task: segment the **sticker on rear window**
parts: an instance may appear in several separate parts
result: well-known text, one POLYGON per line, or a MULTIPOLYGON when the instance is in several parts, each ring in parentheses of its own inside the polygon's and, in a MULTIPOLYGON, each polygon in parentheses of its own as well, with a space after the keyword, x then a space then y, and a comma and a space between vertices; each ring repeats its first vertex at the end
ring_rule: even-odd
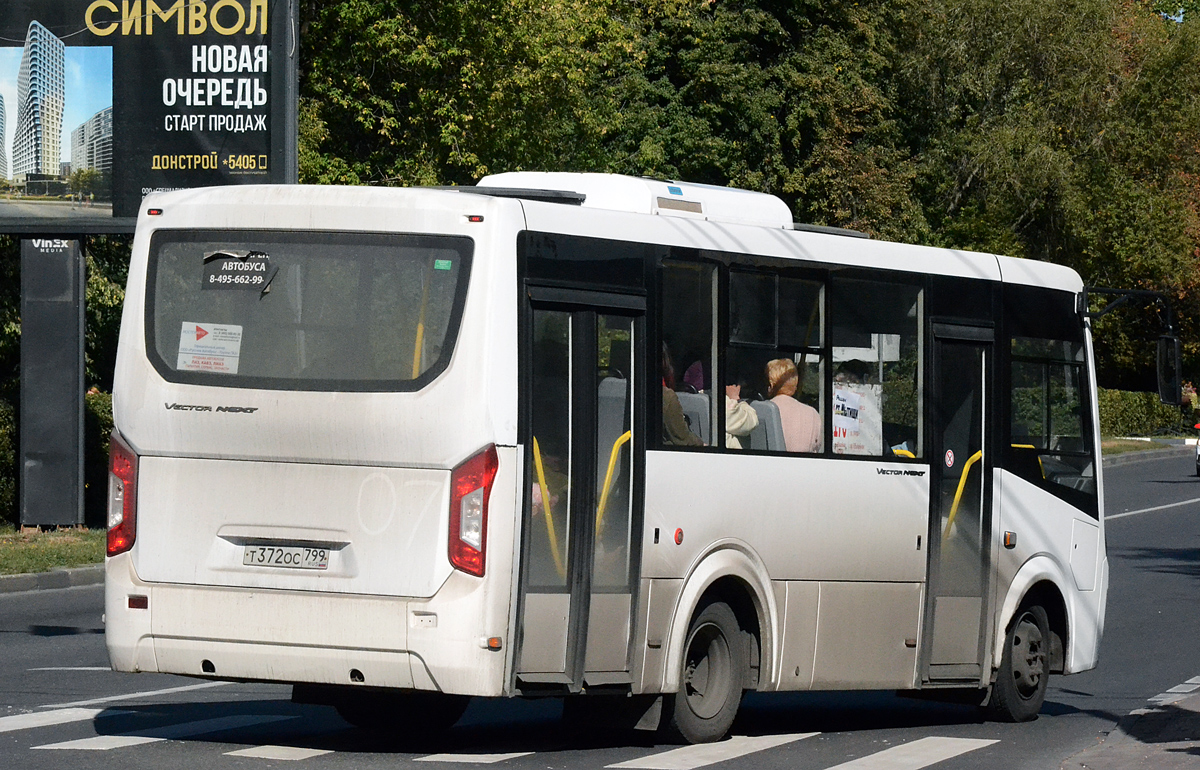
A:
POLYGON ((448 259, 436 259, 434 262, 434 270, 452 270, 452 261, 448 259))
POLYGON ((267 292, 278 268, 271 265, 269 255, 260 251, 224 250, 205 254, 202 284, 202 290, 239 290, 267 292))
POLYGON ((243 326, 190 322, 184 321, 182 325, 176 370, 203 371, 233 374, 237 374, 243 326))

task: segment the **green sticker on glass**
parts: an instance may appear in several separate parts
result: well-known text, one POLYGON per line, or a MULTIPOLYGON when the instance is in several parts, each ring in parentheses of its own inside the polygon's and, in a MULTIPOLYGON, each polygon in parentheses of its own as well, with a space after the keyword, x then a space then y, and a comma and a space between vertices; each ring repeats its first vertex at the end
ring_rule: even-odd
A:
POLYGON ((436 259, 434 262, 434 270, 452 270, 452 261, 448 259, 436 259))

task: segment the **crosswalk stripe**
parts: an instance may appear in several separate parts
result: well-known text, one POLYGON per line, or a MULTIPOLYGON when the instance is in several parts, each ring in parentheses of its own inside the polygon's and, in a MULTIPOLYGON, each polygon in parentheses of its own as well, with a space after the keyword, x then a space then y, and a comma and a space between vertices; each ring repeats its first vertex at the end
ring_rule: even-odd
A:
POLYGON ((268 759, 275 760, 301 760, 326 754, 333 753, 329 750, 312 749, 288 746, 266 745, 225 752, 225 755, 268 759))
POLYGON ((942 737, 927 737, 877 752, 827 769, 828 770, 916 770, 998 742, 990 739, 973 739, 942 737))
POLYGON ((454 762, 478 764, 492 764, 532 754, 534 752, 513 752, 511 753, 479 754, 437 754, 416 758, 415 761, 432 762, 454 762))
POLYGON ((239 715, 184 723, 151 729, 135 731, 113 735, 103 735, 63 742, 31 747, 35 749, 76 750, 108 750, 167 740, 171 740, 255 725, 298 718, 294 716, 272 715, 239 715))
POLYGON ((728 760, 818 735, 818 732, 765 736, 735 736, 722 742, 686 746, 640 758, 606 766, 608 768, 635 768, 641 770, 689 770, 728 760))
POLYGON ((192 685, 169 688, 159 690, 138 692, 119 695, 101 697, 65 703, 47 704, 39 707, 44 709, 87 706, 116 701, 135 699, 222 686, 232 684, 232 682, 216 681, 192 685))
MULTIPOLYGON (((99 708, 86 709, 82 708, 69 708, 66 709, 8 716, 0 718, 0 733, 40 727, 64 724, 92 719, 106 710, 99 708)), ((129 712, 107 712, 112 716, 129 712)))

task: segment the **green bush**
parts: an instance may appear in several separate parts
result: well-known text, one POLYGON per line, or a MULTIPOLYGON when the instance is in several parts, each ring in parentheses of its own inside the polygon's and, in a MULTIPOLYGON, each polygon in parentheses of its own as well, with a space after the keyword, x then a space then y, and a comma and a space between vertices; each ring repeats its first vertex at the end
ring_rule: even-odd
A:
POLYGON ((88 527, 106 527, 107 503, 109 439, 113 426, 111 394, 100 392, 89 392, 85 397, 84 470, 84 491, 85 521, 88 527))
POLYGON ((0 522, 15 524, 18 520, 16 492, 17 472, 16 458, 17 454, 17 439, 14 407, 0 398, 0 522))
POLYGON ((1194 423, 1190 409, 1186 413, 1179 408, 1161 404, 1156 393, 1152 393, 1099 389, 1098 403, 1102 436, 1146 436, 1173 433, 1189 434, 1194 423))

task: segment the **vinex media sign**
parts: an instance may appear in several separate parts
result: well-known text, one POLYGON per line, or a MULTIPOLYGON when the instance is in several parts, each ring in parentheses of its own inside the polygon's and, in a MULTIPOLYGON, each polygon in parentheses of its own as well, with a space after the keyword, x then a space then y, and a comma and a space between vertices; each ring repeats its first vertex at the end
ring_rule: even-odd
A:
POLYGON ((0 232, 36 232, 40 226, 53 224, 59 231, 77 224, 79 233, 122 230, 103 227, 104 220, 131 225, 143 197, 150 192, 213 185, 296 181, 296 0, 3 0, 0 6, 0 232))

